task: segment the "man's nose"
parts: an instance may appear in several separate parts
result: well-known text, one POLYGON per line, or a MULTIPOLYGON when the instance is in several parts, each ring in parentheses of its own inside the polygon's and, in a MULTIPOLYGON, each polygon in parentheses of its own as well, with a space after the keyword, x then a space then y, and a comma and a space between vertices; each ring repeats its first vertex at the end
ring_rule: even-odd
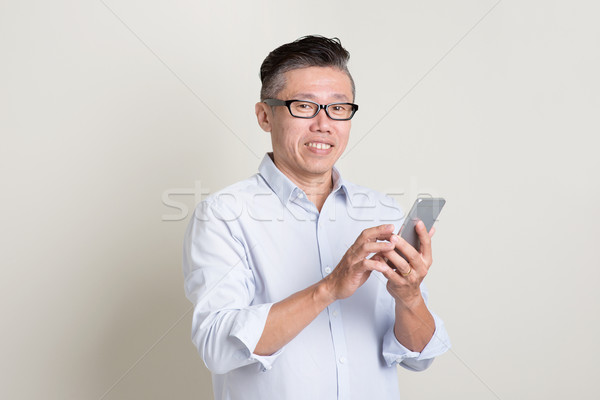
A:
POLYGON ((329 117, 326 112, 324 108, 322 108, 312 120, 314 121, 314 125, 321 131, 329 131, 330 125, 332 120, 329 117))

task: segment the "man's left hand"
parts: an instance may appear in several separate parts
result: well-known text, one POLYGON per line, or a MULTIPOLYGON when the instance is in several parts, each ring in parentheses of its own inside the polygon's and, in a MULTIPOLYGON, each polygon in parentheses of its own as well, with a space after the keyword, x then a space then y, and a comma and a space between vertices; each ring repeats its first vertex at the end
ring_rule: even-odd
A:
POLYGON ((408 262, 395 251, 390 251, 378 254, 374 257, 385 257, 395 266, 396 270, 390 269, 383 273, 388 280, 387 288, 391 295, 395 298, 396 302, 409 307, 413 304, 422 301, 420 287, 421 283, 427 274, 433 262, 432 258, 431 239, 435 232, 433 227, 428 234, 424 222, 420 221, 415 226, 420 242, 420 250, 418 251, 401 237, 393 234, 389 241, 394 244, 396 249, 402 253, 406 258, 408 262))

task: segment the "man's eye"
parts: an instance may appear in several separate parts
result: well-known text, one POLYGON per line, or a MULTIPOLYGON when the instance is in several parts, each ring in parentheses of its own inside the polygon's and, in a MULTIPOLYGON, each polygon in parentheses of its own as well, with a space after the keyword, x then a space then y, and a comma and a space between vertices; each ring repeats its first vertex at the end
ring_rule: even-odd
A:
POLYGON ((345 112, 349 110, 349 106, 345 105, 341 104, 343 105, 337 105, 330 107, 332 108, 334 112, 345 112))

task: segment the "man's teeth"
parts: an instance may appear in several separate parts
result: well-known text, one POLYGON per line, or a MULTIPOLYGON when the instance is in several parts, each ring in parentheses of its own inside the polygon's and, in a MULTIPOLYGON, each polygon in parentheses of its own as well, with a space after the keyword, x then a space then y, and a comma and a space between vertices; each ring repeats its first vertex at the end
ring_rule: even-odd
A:
POLYGON ((312 142, 307 144, 309 145, 307 146, 319 149, 328 149, 332 146, 330 144, 320 143, 316 143, 312 142))

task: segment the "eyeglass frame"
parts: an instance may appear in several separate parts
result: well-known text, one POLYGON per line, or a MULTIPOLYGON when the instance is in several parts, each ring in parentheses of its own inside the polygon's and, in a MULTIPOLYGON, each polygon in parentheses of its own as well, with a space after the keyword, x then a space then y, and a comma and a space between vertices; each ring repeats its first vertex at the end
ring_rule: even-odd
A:
POLYGON ((286 106, 291 116, 296 118, 309 119, 315 118, 319 113, 321 109, 325 110, 326 115, 331 119, 337 121, 347 121, 352 119, 359 107, 357 104, 346 102, 337 102, 324 105, 308 100, 293 99, 291 100, 266 99, 262 101, 271 106, 286 106), (317 110, 314 115, 310 116, 298 116, 293 114, 290 105, 294 102, 304 102, 314 104, 318 106, 317 110), (329 113, 328 108, 333 105, 337 105, 339 104, 343 104, 352 106, 352 112, 348 118, 333 118, 329 113))

